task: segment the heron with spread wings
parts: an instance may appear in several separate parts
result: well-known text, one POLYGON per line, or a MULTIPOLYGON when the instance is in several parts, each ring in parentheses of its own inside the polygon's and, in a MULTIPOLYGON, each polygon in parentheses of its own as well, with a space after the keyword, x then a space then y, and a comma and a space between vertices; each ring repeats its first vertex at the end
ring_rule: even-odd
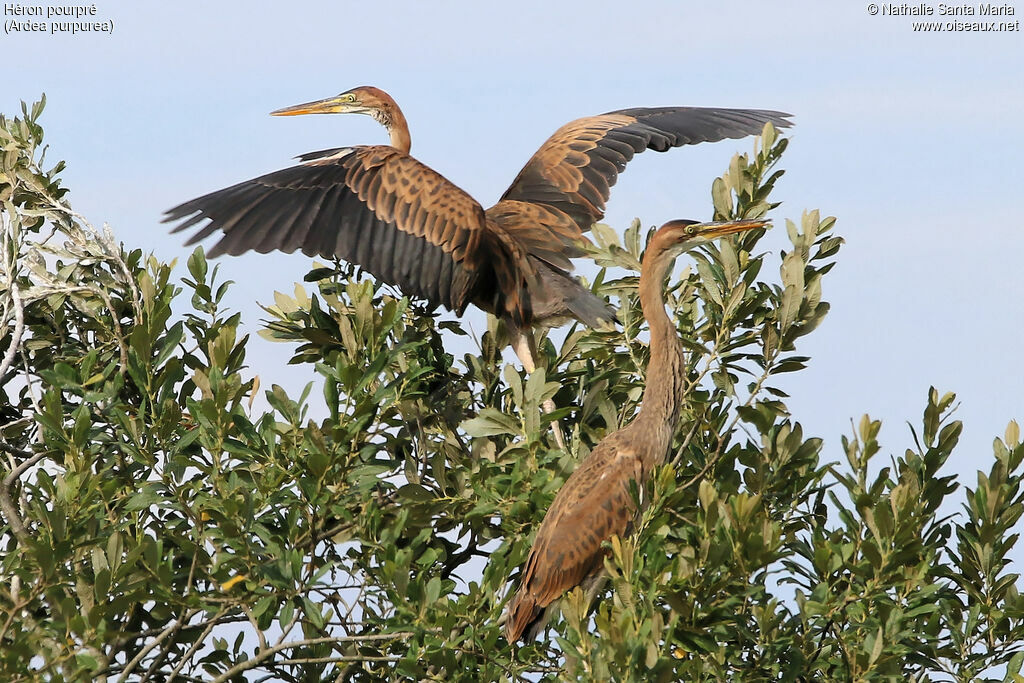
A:
POLYGON ((648 372, 640 410, 630 424, 604 437, 567 479, 552 502, 538 530, 520 578, 520 588, 511 601, 505 619, 505 633, 509 642, 535 638, 546 622, 553 604, 567 591, 579 585, 587 585, 603 573, 604 542, 630 532, 636 509, 629 482, 635 482, 641 493, 653 470, 666 461, 678 423, 684 395, 685 371, 683 348, 675 325, 665 311, 664 284, 678 255, 714 239, 768 225, 766 221, 750 220, 703 224, 679 219, 665 224, 655 233, 644 255, 639 286, 640 307, 650 329, 648 372))
POLYGON ((337 148, 301 155, 301 163, 188 201, 166 212, 165 222, 181 221, 174 233, 207 221, 187 240, 190 245, 218 231, 224 234, 208 255, 300 250, 307 255, 352 262, 406 293, 461 314, 470 303, 499 317, 508 327, 513 347, 528 373, 537 365, 532 327, 555 326, 573 318, 595 328, 614 322, 614 310, 571 276, 571 258, 582 256, 583 233, 602 218, 612 185, 635 153, 758 134, 766 122, 788 128, 787 113, 766 110, 678 107, 626 109, 572 121, 555 132, 531 158, 499 201, 487 211, 463 190, 410 155, 411 140, 406 119, 393 99, 377 87, 361 86, 334 97, 277 110, 274 115, 353 113, 369 114, 389 131, 391 145, 365 145, 337 148))

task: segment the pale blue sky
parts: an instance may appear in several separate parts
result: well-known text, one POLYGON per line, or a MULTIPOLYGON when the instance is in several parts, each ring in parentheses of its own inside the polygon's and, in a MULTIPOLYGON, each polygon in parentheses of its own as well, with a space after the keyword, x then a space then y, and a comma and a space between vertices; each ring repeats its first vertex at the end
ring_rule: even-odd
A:
MULTIPOLYGON (((805 207, 836 215, 847 244, 824 289, 833 311, 801 349, 813 357, 810 369, 789 378, 790 407, 808 432, 826 438, 826 459, 841 460, 838 438, 864 411, 884 420, 884 452, 900 453, 911 441, 904 421, 918 423, 929 384, 959 393, 966 430, 953 467, 973 487, 975 468, 990 466, 992 440, 1011 418, 1024 419, 1020 258, 1024 250, 1021 214, 1024 41, 1021 33, 914 33, 909 17, 869 16, 866 1, 765 3, 591 2, 470 2, 98 2, 99 17, 115 20, 113 35, 1 35, 0 50, 6 67, 0 110, 10 114, 45 90, 49 103, 43 119, 52 158, 69 161, 64 177, 75 207, 98 225, 107 221, 122 241, 181 261, 190 252, 158 222, 163 210, 192 197, 289 164, 295 154, 335 146, 386 141, 383 131, 365 117, 270 118, 268 111, 369 83, 394 94, 410 121, 414 153, 489 206, 536 148, 557 127, 572 118, 623 107, 684 104, 776 108, 794 113, 796 124, 776 197, 786 200, 774 217, 798 217, 805 207)), ((710 217, 710 179, 723 171, 732 153, 752 148, 748 139, 635 158, 613 192, 606 221, 621 231, 635 215, 649 225, 678 217, 710 217)), ((222 260, 222 271, 237 282, 232 300, 252 325, 262 316, 251 301, 271 302, 273 289, 289 291, 310 264, 304 257, 252 254, 222 260)), ((256 340, 249 359, 267 385, 277 381, 296 393, 307 377, 284 365, 290 349, 256 340)), ((767 241, 776 250, 785 242, 780 230, 767 241)))

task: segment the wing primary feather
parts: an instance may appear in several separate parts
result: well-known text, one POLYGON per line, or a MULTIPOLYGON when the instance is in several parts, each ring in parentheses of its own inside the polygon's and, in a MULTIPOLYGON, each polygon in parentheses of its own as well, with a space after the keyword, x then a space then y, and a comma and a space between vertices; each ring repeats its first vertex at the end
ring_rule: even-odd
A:
POLYGON ((404 232, 396 231, 394 262, 395 266, 394 272, 397 278, 404 282, 411 279, 413 271, 413 267, 416 261, 414 242, 415 238, 404 232))
POLYGON ((451 309, 455 308, 452 292, 452 270, 454 262, 450 254, 445 254, 441 261, 441 268, 438 279, 439 295, 439 301, 448 308, 451 309))
POLYGON ((254 226, 246 223, 247 218, 251 216, 256 217, 266 208, 265 204, 271 201, 272 193, 267 193, 262 196, 258 195, 249 204, 237 209, 230 206, 224 207, 228 211, 236 211, 228 220, 221 222, 224 235, 208 252, 208 257, 213 258, 224 253, 238 255, 252 248, 253 244, 251 239, 254 226))
POLYGON ((293 251, 297 245, 289 240, 288 236, 296 222, 295 217, 288 206, 278 202, 268 206, 266 210, 259 215, 259 232, 254 230, 250 237, 253 250, 263 254, 275 249, 279 249, 283 251, 293 251))
POLYGON ((253 247, 257 252, 266 253, 274 249, 278 249, 289 252, 293 251, 300 245, 290 240, 291 235, 306 226, 306 230, 316 220, 324 200, 324 192, 311 192, 298 211, 294 212, 282 201, 268 207, 266 215, 259 218, 260 235, 258 243, 255 230, 253 236, 253 247))
POLYGON ((223 224, 233 225, 233 219, 237 217, 239 212, 245 213, 247 209, 253 209, 259 198, 255 188, 250 186, 229 194, 212 193, 203 198, 206 203, 195 210, 200 211, 186 223, 191 224, 209 218, 210 222, 203 226, 186 241, 187 246, 194 244, 215 232, 222 229, 223 224), (246 196, 249 196, 247 207, 245 202, 246 196), (235 195, 242 194, 241 201, 235 195), (237 208, 240 203, 242 208, 237 208))
POLYGON ((610 189, 635 153, 650 149, 662 151, 681 145, 708 142, 760 133, 764 124, 770 121, 781 127, 789 127, 788 115, 778 111, 685 107, 623 109, 570 122, 554 133, 530 159, 501 199, 544 204, 560 210, 571 217, 582 230, 587 230, 603 216, 610 189))
POLYGON ((397 271, 394 265, 394 256, 397 230, 393 225, 387 224, 377 230, 378 234, 374 241, 371 253, 371 259, 376 267, 393 273, 397 271))
MULTIPOLYGON (((338 210, 348 190, 344 185, 336 185, 326 191, 324 201, 319 215, 316 220, 307 224, 293 225, 291 230, 285 238, 288 242, 296 247, 301 247, 306 254, 306 244, 315 239, 318 233, 335 234, 340 231, 342 221, 337 217, 341 214, 338 210)), ((328 254, 319 254, 325 258, 336 258, 333 250, 328 254)))
POLYGON ((421 286, 425 294, 426 298, 435 301, 439 300, 440 293, 438 288, 438 284, 441 268, 441 260, 444 256, 442 249, 427 242, 422 265, 420 269, 421 286))
POLYGON ((371 261, 372 247, 376 230, 371 217, 365 211, 353 224, 351 234, 352 253, 349 259, 368 268, 372 268, 371 261))
POLYGON ((373 219, 364 202, 354 193, 349 193, 343 199, 340 213, 339 228, 335 234, 325 233, 318 236, 320 241, 319 252, 328 251, 333 252, 337 257, 359 264, 354 258, 359 233, 362 231, 361 224, 373 219))

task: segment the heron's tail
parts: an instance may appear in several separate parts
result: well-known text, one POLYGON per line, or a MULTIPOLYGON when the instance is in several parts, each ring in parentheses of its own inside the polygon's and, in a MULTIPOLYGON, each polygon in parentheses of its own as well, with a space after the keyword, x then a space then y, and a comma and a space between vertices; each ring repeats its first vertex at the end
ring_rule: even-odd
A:
POLYGON ((539 287, 531 293, 533 314, 537 321, 552 320, 561 325, 565 318, 574 318, 590 327, 598 329, 608 329, 616 323, 615 310, 610 304, 587 289, 578 280, 567 273, 531 256, 531 261, 539 277, 539 287))
POLYGON ((617 320, 614 308, 605 301, 574 281, 579 291, 569 298, 566 303, 573 316, 591 328, 602 330, 614 327, 617 320))
POLYGON ((521 638, 533 639, 543 626, 546 614, 546 609, 538 605, 534 597, 525 590, 521 589, 514 597, 507 611, 504 626, 505 636, 510 644, 514 644, 521 638))

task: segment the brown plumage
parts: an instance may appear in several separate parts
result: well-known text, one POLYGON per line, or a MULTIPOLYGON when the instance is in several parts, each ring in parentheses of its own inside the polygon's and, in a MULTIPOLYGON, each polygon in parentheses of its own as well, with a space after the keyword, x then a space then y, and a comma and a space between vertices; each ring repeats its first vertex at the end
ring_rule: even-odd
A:
POLYGON ((349 112, 369 114, 389 130, 391 146, 353 146, 302 155, 302 164, 256 178, 184 203, 168 211, 164 221, 181 221, 175 233, 209 220, 188 239, 190 245, 219 230, 225 234, 208 255, 277 250, 350 261, 405 292, 461 314, 469 302, 506 320, 528 371, 534 364, 524 333, 527 327, 575 318, 593 327, 613 321, 613 310, 569 275, 585 231, 601 218, 610 188, 635 152, 758 134, 766 122, 788 127, 787 114, 773 111, 689 108, 629 109, 575 121, 559 129, 532 157, 500 201, 488 211, 458 187, 409 155, 411 144, 406 119, 392 98, 377 88, 363 86, 335 97, 274 111, 276 115, 349 112))
POLYGON ((675 326, 664 309, 664 283, 678 254, 718 237, 767 225, 763 220, 700 224, 690 221, 672 221, 661 227, 650 242, 643 259, 639 290, 640 305, 651 330, 647 381, 640 409, 632 422, 601 440, 561 487, 544 517, 521 575, 520 587, 510 604, 505 624, 506 639, 512 644, 522 637, 533 639, 545 623, 546 609, 567 591, 602 572, 605 553, 602 544, 614 537, 629 533, 636 511, 629 484, 634 480, 641 492, 653 469, 664 462, 677 427, 684 390, 683 351, 675 326))

